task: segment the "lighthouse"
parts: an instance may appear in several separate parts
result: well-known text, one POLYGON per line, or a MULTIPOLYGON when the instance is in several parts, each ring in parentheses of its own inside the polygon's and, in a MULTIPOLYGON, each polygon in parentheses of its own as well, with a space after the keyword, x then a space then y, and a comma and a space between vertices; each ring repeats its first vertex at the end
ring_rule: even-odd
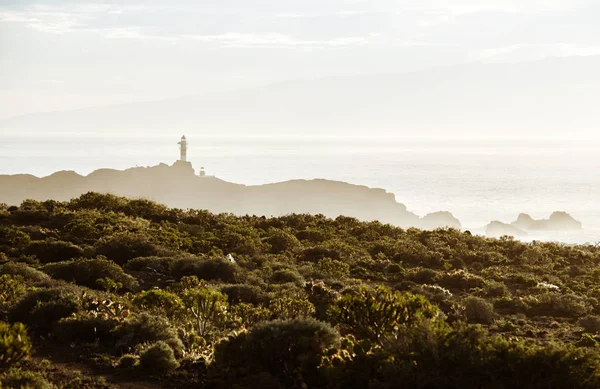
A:
POLYGON ((185 135, 184 135, 178 143, 180 146, 180 161, 182 161, 186 162, 187 160, 187 141, 185 135))

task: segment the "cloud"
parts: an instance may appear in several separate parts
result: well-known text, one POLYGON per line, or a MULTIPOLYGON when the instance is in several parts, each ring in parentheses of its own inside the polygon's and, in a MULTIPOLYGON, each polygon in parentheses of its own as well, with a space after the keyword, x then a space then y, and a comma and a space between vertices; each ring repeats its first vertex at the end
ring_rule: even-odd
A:
POLYGON ((553 56, 554 57, 587 56, 600 55, 600 45, 583 45, 575 43, 550 43, 548 44, 518 44, 502 47, 485 49, 478 52, 473 59, 479 59, 485 61, 514 61, 526 59, 530 60, 541 59, 553 56))
POLYGON ((296 39, 284 34, 278 33, 265 33, 261 34, 243 33, 225 33, 214 35, 182 35, 182 37, 227 48, 260 48, 309 49, 338 48, 352 46, 361 46, 369 43, 369 38, 365 37, 343 37, 325 40, 308 40, 296 39))

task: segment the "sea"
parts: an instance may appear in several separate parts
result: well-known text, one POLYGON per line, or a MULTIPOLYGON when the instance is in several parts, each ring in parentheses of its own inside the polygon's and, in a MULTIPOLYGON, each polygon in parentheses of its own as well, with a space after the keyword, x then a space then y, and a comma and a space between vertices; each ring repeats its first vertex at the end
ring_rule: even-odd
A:
MULTIPOLYGON (((484 139, 303 136, 208 136, 199 134, 186 134, 189 144, 188 159, 197 171, 203 166, 207 173, 227 181, 249 185, 255 185, 297 179, 323 178, 384 189, 391 193, 411 211, 420 215, 438 211, 450 211, 460 220, 465 228, 478 233, 491 221, 513 222, 522 211, 536 218, 548 218, 553 211, 565 211, 584 224, 583 233, 547 233, 531 234, 522 239, 594 244, 600 240, 600 140, 488 138, 484 139)), ((124 169, 137 166, 152 166, 161 163, 171 164, 179 158, 178 142, 181 134, 172 133, 159 136, 138 135, 132 136, 107 135, 89 136, 67 135, 44 135, 32 136, 0 134, 0 174, 31 174, 41 177, 63 170, 72 170, 84 176, 99 168, 124 169)))

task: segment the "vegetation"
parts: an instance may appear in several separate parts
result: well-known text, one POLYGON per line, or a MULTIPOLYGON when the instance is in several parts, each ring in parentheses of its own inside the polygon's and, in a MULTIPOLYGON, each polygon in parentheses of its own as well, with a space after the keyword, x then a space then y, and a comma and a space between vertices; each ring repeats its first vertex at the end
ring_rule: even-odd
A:
POLYGON ((141 387, 192 388, 591 388, 600 387, 600 247, 593 245, 572 246, 543 242, 523 243, 510 238, 490 239, 450 229, 423 231, 340 217, 331 220, 320 215, 291 215, 275 218, 213 214, 204 211, 172 209, 151 202, 90 193, 68 202, 26 200, 21 206, 4 207, 0 215, 0 387, 94 389, 119 387, 125 378, 141 387), (76 362, 76 368, 60 363, 67 357, 76 362))

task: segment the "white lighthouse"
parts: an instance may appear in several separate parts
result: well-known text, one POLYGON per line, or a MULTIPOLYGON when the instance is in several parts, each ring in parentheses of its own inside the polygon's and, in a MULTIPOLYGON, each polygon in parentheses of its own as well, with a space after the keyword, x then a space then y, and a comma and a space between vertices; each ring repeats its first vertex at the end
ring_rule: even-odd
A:
POLYGON ((186 162, 187 160, 187 141, 185 135, 184 135, 178 143, 180 146, 180 161, 182 161, 186 162))

